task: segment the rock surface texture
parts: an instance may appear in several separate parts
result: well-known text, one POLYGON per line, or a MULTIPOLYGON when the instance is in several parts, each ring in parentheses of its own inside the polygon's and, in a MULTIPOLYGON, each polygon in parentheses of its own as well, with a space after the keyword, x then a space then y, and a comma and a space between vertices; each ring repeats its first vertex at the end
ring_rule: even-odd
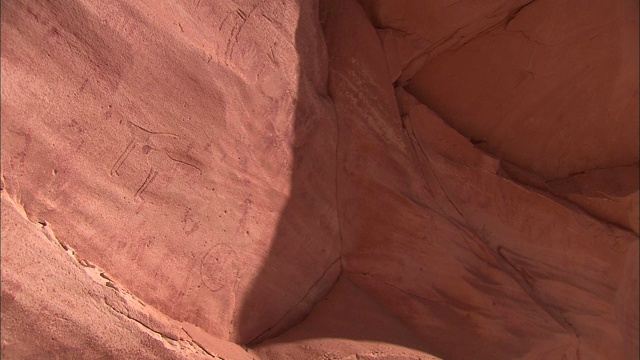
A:
POLYGON ((638 359, 638 3, 633 1, 555 1, 287 0, 69 1, 2 0, 2 102, 2 357, 9 359, 71 358, 208 359, 638 359))

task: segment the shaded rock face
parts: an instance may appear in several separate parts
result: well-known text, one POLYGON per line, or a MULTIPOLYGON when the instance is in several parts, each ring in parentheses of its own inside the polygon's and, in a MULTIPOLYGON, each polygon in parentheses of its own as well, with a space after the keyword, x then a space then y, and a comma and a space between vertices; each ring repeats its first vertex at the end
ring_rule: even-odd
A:
POLYGON ((2 1, 2 352, 8 358, 133 358, 316 359, 634 359, 638 357, 638 4, 633 2, 513 1, 322 0, 109 2, 24 0, 2 1))

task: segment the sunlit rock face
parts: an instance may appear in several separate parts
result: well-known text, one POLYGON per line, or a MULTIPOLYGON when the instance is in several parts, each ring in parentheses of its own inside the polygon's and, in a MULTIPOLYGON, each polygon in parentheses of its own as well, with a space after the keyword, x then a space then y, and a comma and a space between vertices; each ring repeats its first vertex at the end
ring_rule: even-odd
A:
POLYGON ((242 1, 213 0, 92 2, 23 0, 2 2, 2 354, 8 358, 321 359, 634 359, 638 358, 638 3, 627 1, 438 1, 398 0, 242 1))

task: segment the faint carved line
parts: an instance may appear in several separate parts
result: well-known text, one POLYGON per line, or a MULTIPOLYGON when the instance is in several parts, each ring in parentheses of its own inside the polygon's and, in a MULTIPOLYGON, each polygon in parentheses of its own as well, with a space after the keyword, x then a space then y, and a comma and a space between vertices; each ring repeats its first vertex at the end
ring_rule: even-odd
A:
POLYGON ((170 155, 167 151, 163 151, 170 159, 174 161, 193 168, 198 171, 201 176, 203 172, 201 168, 193 164, 177 159, 170 155))
POLYGON ((238 9, 237 8, 236 13, 243 21, 247 19, 247 15, 242 9, 238 9))
POLYGON ((135 147, 136 145, 134 141, 135 140, 132 140, 121 154, 117 160, 112 167, 110 172, 111 176, 118 176, 118 170, 122 165, 127 158, 135 147))
POLYGON ((168 133, 156 132, 149 130, 131 121, 128 121, 128 123, 137 128, 149 134, 153 135, 164 136, 169 136, 178 139, 181 137, 177 135, 172 133, 168 133))
POLYGON ((77 92, 77 96, 78 95, 83 92, 87 85, 89 81, 90 80, 86 79, 85 80, 77 92))
POLYGON ((242 20, 240 24, 236 24, 232 30, 231 35, 227 43, 227 47, 225 53, 225 57, 229 62, 233 57, 234 49, 239 40, 239 36, 242 31, 248 20, 257 8, 258 9, 264 2, 260 2, 251 9, 248 14, 241 9, 237 9, 236 13, 242 20))
POLYGON ((134 196, 134 199, 140 198, 142 194, 154 180, 158 173, 158 172, 153 169, 151 169, 147 177, 141 186, 139 187, 134 196))
POLYGON ((231 30, 231 34, 227 41, 225 51, 225 60, 229 61, 231 59, 231 55, 233 51, 233 47, 234 47, 237 40, 236 36, 236 32, 238 28, 238 24, 235 24, 231 30))
POLYGON ((232 13, 228 13, 223 20, 220 25, 218 30, 220 30, 221 32, 223 25, 224 27, 225 22, 227 21, 231 14, 232 13))
POLYGON ((216 292, 223 288, 226 284, 225 279, 225 273, 221 272, 224 270, 231 270, 235 273, 236 279, 234 286, 237 284, 239 274, 239 270, 237 267, 237 263, 238 256, 231 246, 221 243, 217 243, 210 248, 200 262, 200 273, 201 283, 212 292, 216 292), (206 264, 213 261, 216 263, 213 269, 207 269, 206 264), (210 274, 206 270, 215 271, 210 274))

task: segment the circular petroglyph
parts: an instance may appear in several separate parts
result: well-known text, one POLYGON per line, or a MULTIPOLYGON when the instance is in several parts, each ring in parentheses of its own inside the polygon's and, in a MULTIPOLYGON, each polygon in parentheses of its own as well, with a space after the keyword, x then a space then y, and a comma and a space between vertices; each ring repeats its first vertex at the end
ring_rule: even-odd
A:
POLYGON ((209 251, 202 260, 201 269, 201 277, 202 281, 207 288, 212 291, 217 291, 224 287, 225 285, 233 283, 236 279, 238 271, 237 264, 237 255, 233 249, 228 245, 224 244, 215 244, 209 251))

